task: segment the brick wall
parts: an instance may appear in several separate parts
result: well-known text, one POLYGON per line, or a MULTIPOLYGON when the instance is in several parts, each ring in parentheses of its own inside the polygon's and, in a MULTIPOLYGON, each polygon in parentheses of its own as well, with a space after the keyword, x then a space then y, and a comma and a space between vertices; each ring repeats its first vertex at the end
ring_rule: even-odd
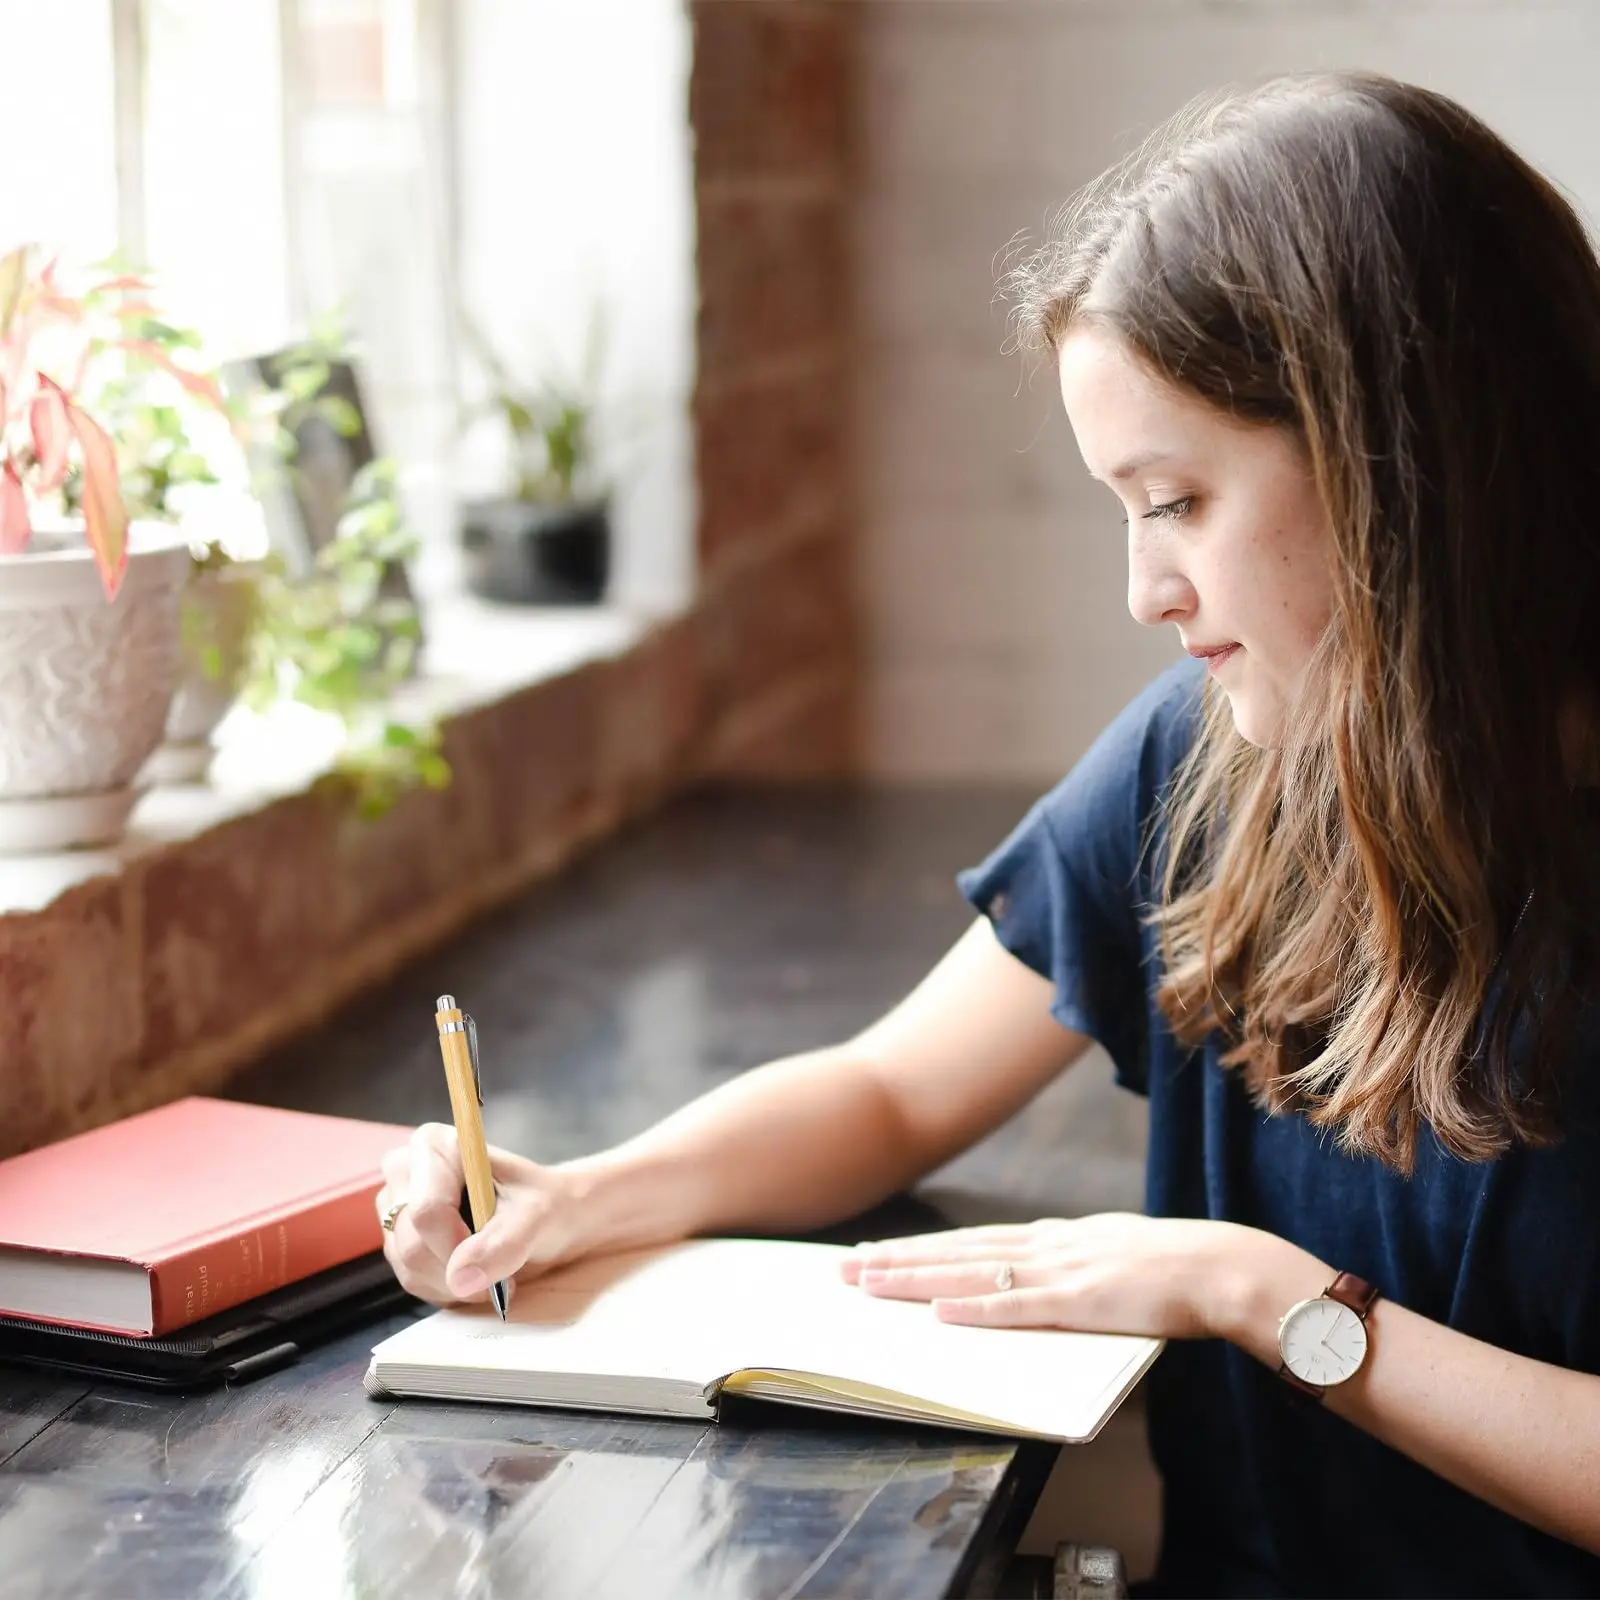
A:
POLYGON ((847 460, 846 364, 850 327, 847 227, 855 7, 815 0, 695 0, 691 108, 695 133, 700 307, 696 401, 697 474, 701 493, 699 615, 712 728, 706 766, 722 776, 815 777, 847 770, 856 750, 857 647, 850 553, 853 511, 847 460))

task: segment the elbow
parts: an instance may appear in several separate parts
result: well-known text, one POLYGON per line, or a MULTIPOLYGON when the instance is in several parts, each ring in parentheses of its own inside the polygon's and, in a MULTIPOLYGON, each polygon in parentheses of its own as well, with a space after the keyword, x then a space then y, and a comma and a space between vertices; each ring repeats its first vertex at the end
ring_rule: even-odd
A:
POLYGON ((869 1056, 859 1058, 864 1081, 873 1097, 872 1123, 878 1128, 885 1175, 893 1178, 893 1189, 902 1189, 941 1164, 957 1151, 945 1149, 935 1130, 928 1127, 925 1118, 919 1118, 916 1106, 908 1103, 905 1093, 882 1073, 869 1056))

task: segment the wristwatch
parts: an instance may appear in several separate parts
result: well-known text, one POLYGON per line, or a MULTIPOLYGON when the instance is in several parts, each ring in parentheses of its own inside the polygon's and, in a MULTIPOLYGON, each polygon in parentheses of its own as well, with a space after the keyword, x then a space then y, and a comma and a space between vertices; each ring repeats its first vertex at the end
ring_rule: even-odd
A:
POLYGON ((1368 1350, 1367 1315, 1379 1292, 1373 1285, 1349 1272, 1340 1272, 1321 1296, 1296 1303, 1280 1319, 1277 1341, 1281 1359, 1277 1374, 1301 1393, 1320 1401, 1328 1388, 1351 1379, 1363 1364, 1368 1350))

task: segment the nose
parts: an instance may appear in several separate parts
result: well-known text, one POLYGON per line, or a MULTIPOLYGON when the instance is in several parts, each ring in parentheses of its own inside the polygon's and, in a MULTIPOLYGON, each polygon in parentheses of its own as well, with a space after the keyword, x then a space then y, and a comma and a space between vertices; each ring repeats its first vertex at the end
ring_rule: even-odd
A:
POLYGON ((1197 603, 1196 593, 1177 560, 1170 540, 1151 532, 1137 521, 1130 527, 1128 545, 1128 607, 1135 620, 1148 626, 1183 622, 1193 614, 1197 603))

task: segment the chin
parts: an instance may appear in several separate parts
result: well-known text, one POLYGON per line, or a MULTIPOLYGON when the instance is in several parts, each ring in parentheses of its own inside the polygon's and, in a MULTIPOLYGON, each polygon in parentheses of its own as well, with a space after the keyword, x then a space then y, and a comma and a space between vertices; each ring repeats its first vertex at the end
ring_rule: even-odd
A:
POLYGON ((1262 697, 1253 695, 1246 691, 1227 691, 1236 730, 1245 741, 1260 748, 1273 748, 1280 742, 1282 722, 1282 708, 1275 702, 1269 705, 1262 705, 1262 697))

